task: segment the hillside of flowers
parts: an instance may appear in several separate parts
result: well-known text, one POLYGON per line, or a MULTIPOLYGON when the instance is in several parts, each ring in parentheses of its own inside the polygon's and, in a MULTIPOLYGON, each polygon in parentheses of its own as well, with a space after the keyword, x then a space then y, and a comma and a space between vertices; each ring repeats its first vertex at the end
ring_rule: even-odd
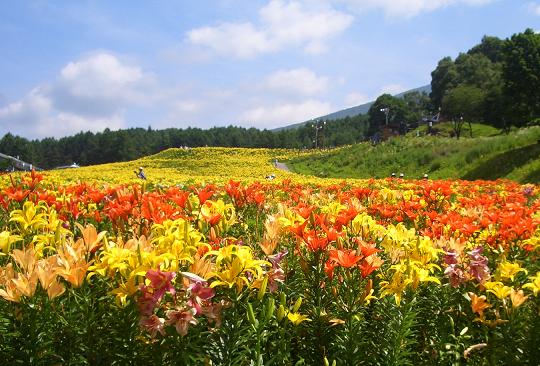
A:
MULTIPOLYGON (((134 180, 128 167, 109 183, 62 178, 55 173, 4 176, 0 197, 0 358, 4 364, 61 365, 457 365, 532 365, 540 360, 540 263, 540 185, 519 185, 510 181, 408 180, 393 178, 328 184, 284 179, 265 181, 230 179, 242 175, 231 171, 229 179, 176 181, 170 175, 157 182, 134 180)), ((271 168, 270 162, 254 177, 271 168)), ((146 167, 151 176, 158 172, 146 167)))
POLYGON ((157 185, 175 185, 181 182, 199 182, 225 183, 230 179, 241 181, 248 181, 265 180, 266 176, 273 174, 281 179, 290 178, 305 180, 304 176, 277 169, 273 164, 275 160, 285 161, 295 157, 306 155, 308 151, 280 149, 229 148, 208 147, 183 149, 179 148, 169 149, 134 161, 113 163, 100 165, 83 167, 76 169, 54 170, 47 173, 49 180, 56 180, 60 183, 81 181, 88 182, 98 182, 112 184, 120 184, 139 181, 133 170, 143 167, 150 183, 157 185))

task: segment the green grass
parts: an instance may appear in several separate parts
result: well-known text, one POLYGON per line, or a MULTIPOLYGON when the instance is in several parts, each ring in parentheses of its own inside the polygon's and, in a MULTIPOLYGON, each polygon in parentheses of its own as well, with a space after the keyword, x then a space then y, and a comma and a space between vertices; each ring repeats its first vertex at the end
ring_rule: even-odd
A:
MULTIPOLYGON (((540 127, 536 126, 513 131, 507 135, 499 133, 496 129, 482 125, 473 125, 473 138, 468 137, 469 131, 465 130, 461 139, 445 137, 443 133, 436 136, 423 136, 417 137, 415 132, 403 137, 397 137, 374 146, 369 143, 362 143, 328 151, 320 151, 290 160, 287 164, 294 172, 322 177, 353 178, 388 177, 393 171, 397 174, 404 173, 406 178, 419 178, 425 173, 436 179, 490 179, 507 178, 526 183, 538 183, 540 179, 540 127)), ((441 125, 440 131, 449 127, 441 125)))
MULTIPOLYGON (((500 130, 492 126, 479 123, 472 123, 470 130, 468 123, 464 123, 461 132, 461 138, 472 138, 481 137, 487 137, 496 136, 501 134, 500 130)), ((438 123, 433 126, 434 130, 436 130, 439 137, 451 137, 453 134, 453 126, 451 122, 446 122, 442 123, 438 123)), ((422 136, 427 134, 428 129, 427 125, 422 125, 416 129, 409 132, 407 136, 416 136, 417 132, 422 136)))

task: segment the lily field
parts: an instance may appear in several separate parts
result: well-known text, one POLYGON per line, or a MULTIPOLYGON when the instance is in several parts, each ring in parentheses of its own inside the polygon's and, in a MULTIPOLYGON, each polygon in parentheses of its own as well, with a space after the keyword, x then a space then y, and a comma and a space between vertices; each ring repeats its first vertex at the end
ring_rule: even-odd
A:
POLYGON ((469 365, 537 365, 540 358, 540 186, 504 180, 482 181, 416 179, 327 179, 305 176, 277 169, 273 162, 300 158, 307 153, 289 150, 201 148, 171 149, 136 161, 72 169, 0 176, 0 358, 5 365, 469 365), (148 180, 141 180, 134 173, 142 166, 148 180))

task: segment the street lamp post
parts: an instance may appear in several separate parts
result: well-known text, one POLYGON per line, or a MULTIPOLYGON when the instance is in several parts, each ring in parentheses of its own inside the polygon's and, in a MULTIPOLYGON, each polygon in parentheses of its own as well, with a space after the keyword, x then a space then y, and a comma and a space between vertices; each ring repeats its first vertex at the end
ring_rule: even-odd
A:
POLYGON ((388 125, 388 121, 389 111, 390 111, 389 107, 384 107, 386 108, 381 108, 380 111, 384 113, 385 113, 385 124, 388 125))

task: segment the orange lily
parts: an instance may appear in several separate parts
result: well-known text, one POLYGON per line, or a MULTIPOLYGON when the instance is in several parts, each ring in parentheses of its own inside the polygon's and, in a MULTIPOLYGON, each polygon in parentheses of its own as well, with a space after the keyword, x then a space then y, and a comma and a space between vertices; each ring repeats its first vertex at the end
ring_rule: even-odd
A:
POLYGON ((357 256, 355 250, 329 250, 329 259, 337 263, 342 267, 349 268, 355 266, 357 262, 363 259, 363 256, 357 256))
POLYGON ((492 306, 488 303, 485 295, 479 296, 478 296, 474 293, 470 292, 468 293, 471 299, 471 307, 473 312, 478 314, 482 319, 484 315, 484 311, 492 306))

